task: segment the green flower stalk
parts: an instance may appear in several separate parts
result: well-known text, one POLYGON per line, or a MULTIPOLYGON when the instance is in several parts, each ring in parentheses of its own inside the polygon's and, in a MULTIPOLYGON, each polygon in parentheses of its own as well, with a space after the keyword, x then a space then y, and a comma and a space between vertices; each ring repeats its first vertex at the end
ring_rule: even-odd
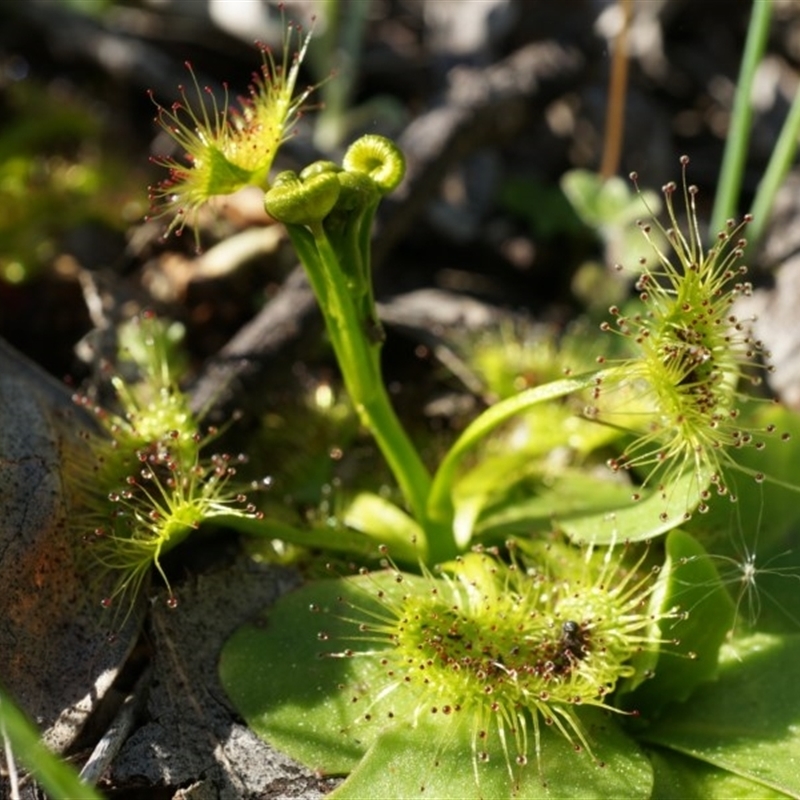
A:
MULTIPOLYGON (((421 535, 414 539, 425 564, 445 562, 468 548, 474 517, 457 514, 454 486, 465 455, 505 422, 537 405, 594 387, 586 416, 632 433, 633 441, 609 464, 613 470, 633 470, 643 475, 642 488, 650 484, 686 516, 698 505, 704 511, 713 485, 721 495, 729 491, 724 470, 737 465, 730 450, 763 443, 739 423, 742 377, 756 383, 764 348, 732 311, 737 298, 752 291, 740 261, 746 242, 741 236, 746 222, 731 222, 712 247, 704 251, 695 209, 696 187, 686 185, 687 158, 683 157, 683 200, 689 229, 682 233, 674 205, 675 183, 664 187, 670 228, 663 231, 674 252, 670 255, 650 238, 650 225, 641 225, 657 254, 657 267, 644 266, 637 284, 644 312, 628 315, 612 307, 616 324, 604 323, 603 330, 615 330, 633 345, 635 357, 613 363, 600 357, 600 370, 533 387, 492 406, 465 429, 432 476, 394 412, 383 381, 380 356, 384 335, 375 308, 370 258, 372 222, 382 197, 397 187, 406 171, 403 154, 391 140, 371 134, 352 143, 340 165, 323 160, 298 172, 281 172, 269 187, 268 174, 276 150, 311 90, 294 97, 297 71, 308 44, 307 36, 290 68, 286 43, 281 66, 265 56, 264 73, 236 115, 212 105, 194 113, 185 97, 171 112, 160 110, 161 123, 187 152, 191 167, 163 161, 173 174, 157 192, 178 231, 207 199, 251 183, 265 188, 265 209, 275 220, 284 223, 323 313, 330 341, 359 420, 375 439, 397 481, 404 503, 421 535), (669 490, 692 475, 698 476, 685 500, 671 501, 669 490)), ((662 523, 675 514, 663 510, 662 523)))
MULTIPOLYGON (((294 95, 299 69, 311 35, 302 40, 297 54, 289 65, 290 28, 280 65, 264 50, 264 69, 235 114, 229 110, 227 98, 219 108, 210 90, 202 90, 193 75, 197 111, 182 88, 180 101, 169 110, 159 107, 158 122, 185 153, 186 164, 168 158, 155 160, 170 171, 169 178, 151 190, 157 216, 172 216, 167 233, 194 222, 199 209, 213 197, 253 185, 266 189, 265 208, 275 219, 285 224, 318 299, 347 388, 362 423, 372 432, 396 477, 405 500, 419 522, 424 525, 430 476, 391 407, 380 370, 380 349, 384 336, 375 310, 370 260, 370 238, 373 218, 382 196, 396 188, 404 175, 406 161, 398 148, 385 137, 368 135, 355 142, 345 154, 342 167, 325 161, 310 165, 298 175, 287 171, 278 175, 270 188, 268 177, 278 147, 286 139, 312 89, 294 95), (211 96, 210 105, 202 95, 211 96)), ((431 540, 437 544, 430 555, 440 560, 456 553, 446 524, 431 540)), ((429 542, 419 542, 423 551, 429 542)))
POLYGON ((722 495, 728 491, 724 470, 737 465, 730 451, 751 445, 760 447, 764 444, 738 423, 741 405, 746 398, 738 388, 743 379, 757 386, 768 354, 760 341, 753 337, 748 323, 737 318, 733 310, 737 297, 750 295, 753 287, 743 279, 748 269, 739 263, 747 241, 741 236, 750 217, 737 224, 732 219, 710 248, 704 250, 696 213, 697 188, 686 183, 686 169, 690 159, 681 157, 683 172, 683 199, 687 230, 682 230, 672 201, 678 187, 672 182, 663 187, 670 227, 665 230, 657 223, 673 251, 667 254, 651 237, 650 223, 639 224, 656 253, 659 267, 652 269, 645 267, 636 284, 644 311, 628 315, 617 307, 610 308, 615 323, 602 323, 601 329, 623 335, 637 354, 604 370, 597 379, 589 417, 630 430, 636 436, 621 456, 608 462, 613 470, 643 470, 646 474, 644 485, 656 478, 664 488, 688 471, 695 471, 699 481, 711 482, 722 495))
POLYGON ((240 98, 236 109, 230 108, 227 90, 221 107, 209 87, 201 88, 189 63, 195 98, 190 100, 184 87, 179 89, 181 99, 168 109, 158 105, 157 122, 185 153, 185 162, 166 157, 153 159, 154 163, 169 169, 169 177, 151 189, 154 217, 171 217, 167 232, 181 233, 187 224, 195 226, 198 210, 214 197, 233 193, 249 185, 267 187, 269 173, 279 147, 290 137, 308 98, 316 87, 309 87, 296 94, 299 71, 311 38, 311 32, 302 37, 300 28, 289 25, 283 44, 282 56, 278 64, 270 49, 262 45, 262 67, 252 84, 247 97, 240 98), (295 32, 298 40, 298 51, 290 58, 290 51, 295 32))
MULTIPOLYGON (((586 705, 621 714, 610 699, 619 681, 638 676, 632 659, 645 651, 657 651, 664 644, 658 623, 680 617, 676 609, 663 613, 657 607, 657 577, 643 567, 646 551, 626 565, 627 547, 595 556, 565 547, 556 554, 548 551, 545 565, 513 559, 508 565, 493 552, 475 551, 447 565, 447 572, 439 579, 424 569, 422 577, 402 573, 389 562, 385 573, 367 574, 354 578, 371 602, 347 601, 346 618, 357 627, 351 647, 330 657, 374 659, 384 678, 370 686, 370 703, 359 725, 398 725, 391 708, 394 694, 415 695, 412 725, 433 715, 452 718, 454 726, 469 719, 474 776, 480 786, 480 764, 498 756, 505 759, 511 783, 534 754, 541 770, 541 725, 552 726, 578 751, 593 752, 577 709, 586 705)), ((358 737, 358 724, 348 734, 358 737)))
POLYGON ((285 224, 296 251, 303 264, 326 321, 326 327, 349 394, 362 424, 372 433, 395 476, 409 508, 429 536, 419 543, 422 558, 433 561, 451 557, 456 551, 452 541, 452 531, 446 526, 426 525, 431 477, 395 414, 388 397, 381 372, 380 357, 383 334, 375 309, 370 262, 370 236, 374 215, 382 196, 397 187, 405 173, 405 159, 395 144, 382 136, 368 135, 356 141, 345 154, 342 167, 326 161, 310 165, 298 175, 288 172, 279 174, 264 200, 268 213, 285 224))

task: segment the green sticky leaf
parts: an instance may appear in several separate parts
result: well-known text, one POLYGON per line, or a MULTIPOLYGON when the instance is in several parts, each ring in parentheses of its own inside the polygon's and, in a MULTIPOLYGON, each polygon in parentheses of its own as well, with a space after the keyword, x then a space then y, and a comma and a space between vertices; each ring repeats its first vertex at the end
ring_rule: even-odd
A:
MULTIPOLYGON (((323 774, 342 774, 352 770, 381 731, 383 720, 371 725, 361 721, 370 701, 363 699, 385 687, 386 680, 382 669, 374 658, 338 658, 325 655, 351 647, 364 647, 366 643, 358 640, 357 626, 345 618, 353 614, 342 599, 352 602, 367 611, 380 612, 381 607, 351 580, 327 580, 310 584, 284 596, 255 623, 241 627, 226 644, 221 654, 220 673, 222 684, 235 706, 255 732, 278 749, 323 774)), ((371 712, 377 716, 379 707, 385 714, 386 703, 376 703, 371 712)))
POLYGON ((723 651, 718 681, 701 687, 686 703, 669 708, 662 718, 642 732, 642 737, 648 741, 708 763, 795 798, 800 798, 800 684, 797 680, 796 665, 800 657, 800 635, 784 636, 757 634, 746 639, 733 640, 723 651))
MULTIPOLYGON (((504 758, 494 756, 478 765, 477 775, 472 761, 470 720, 465 716, 457 726, 443 724, 442 718, 425 717, 413 728, 409 725, 398 725, 388 730, 375 741, 362 761, 346 781, 330 795, 337 800, 372 800, 376 798, 430 798, 460 800, 487 798, 649 798, 652 784, 652 771, 647 759, 636 744, 622 733, 614 720, 595 710, 585 709, 581 718, 592 741, 595 761, 585 752, 578 753, 560 734, 542 725, 540 764, 532 758, 524 767, 513 766, 513 779, 504 758)), ((493 749, 503 751, 496 741, 493 749)))
POLYGON ((423 785, 427 797, 504 797, 515 796, 649 797, 652 779, 649 765, 636 743, 622 732, 615 716, 590 708, 573 709, 592 752, 576 752, 577 737, 569 741, 557 725, 548 726, 539 716, 540 758, 536 758, 536 724, 529 718, 527 763, 517 764, 515 742, 501 739, 497 726, 484 717, 476 721, 474 705, 433 715, 430 705, 381 663, 381 650, 392 646, 388 637, 368 637, 358 630, 358 618, 383 619, 404 595, 431 592, 431 579, 405 575, 400 585, 391 571, 347 579, 319 581, 281 598, 269 614, 237 631, 224 647, 220 663, 220 679, 232 702, 256 733, 278 749, 323 774, 355 773, 340 791, 342 797, 414 797, 423 785), (476 740, 477 724, 488 729, 487 737, 476 740), (488 760, 477 757, 477 752, 487 752, 488 760))
POLYGON ((666 487, 640 492, 641 498, 635 501, 631 500, 632 489, 628 488, 625 502, 621 501, 621 490, 618 483, 598 479, 593 489, 589 486, 580 503, 571 513, 558 515, 556 519, 560 528, 575 542, 599 544, 644 541, 657 537, 685 522, 699 504, 710 483, 711 475, 710 470, 695 472, 690 470, 666 487))

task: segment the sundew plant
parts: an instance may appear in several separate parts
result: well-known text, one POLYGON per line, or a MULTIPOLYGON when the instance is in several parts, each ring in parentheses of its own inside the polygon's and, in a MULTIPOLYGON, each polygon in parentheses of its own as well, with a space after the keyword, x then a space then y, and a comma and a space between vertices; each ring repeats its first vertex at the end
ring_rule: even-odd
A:
POLYGON ((336 797, 731 797, 800 797, 800 691, 789 667, 800 656, 795 559, 785 538, 797 516, 786 468, 794 455, 796 420, 778 405, 754 395, 769 357, 735 304, 751 292, 744 259, 748 218, 728 223, 708 241, 701 226, 684 156, 679 180, 662 188, 667 219, 660 224, 643 201, 642 245, 652 247, 652 257, 632 266, 637 296, 614 307, 600 326, 608 350, 559 370, 560 352, 588 352, 588 337, 577 333, 543 348, 554 356, 535 373, 553 377, 508 394, 487 382, 487 394, 501 398, 471 420, 438 454, 417 445, 389 399, 380 361, 385 336, 376 308, 370 259, 373 221, 381 200, 404 180, 405 157, 393 140, 369 133, 352 143, 339 162, 324 160, 272 176, 272 163, 310 94, 296 86, 309 39, 291 27, 280 60, 263 50, 263 71, 235 110, 193 82, 174 106, 158 109, 158 122, 185 152, 185 159, 161 159, 169 174, 150 194, 169 232, 195 226, 204 204, 247 185, 263 189, 266 212, 284 226, 317 299, 353 413, 375 443, 395 482, 388 491, 376 489, 368 474, 359 485, 341 486, 335 510, 320 524, 290 524, 266 502, 253 506, 238 487, 237 457, 206 454, 215 434, 195 419, 160 348, 156 327, 144 336, 143 380, 134 386, 114 377, 118 412, 97 409, 104 435, 92 440, 96 461, 76 471, 88 512, 87 550, 109 575, 103 605, 120 605, 138 593, 153 564, 166 581, 161 559, 205 520, 216 519, 262 540, 321 550, 329 577, 310 581, 233 635, 221 655, 220 676, 231 701, 259 735, 317 772, 345 776, 336 797), (742 620, 741 588, 763 593, 765 613, 742 620), (732 582, 723 567, 734 564, 748 583, 732 582), (770 571, 776 585, 760 587, 770 571))
MULTIPOLYGON (((666 223, 651 218, 639 224, 654 256, 634 267, 637 297, 624 307, 614 306, 600 328, 608 334, 608 353, 563 375, 503 397, 469 423, 435 464, 425 463, 389 402, 379 364, 383 334, 375 308, 370 267, 370 228, 378 203, 403 180, 404 155, 386 138, 368 134, 351 145, 340 164, 325 161, 278 175, 264 187, 266 210, 286 228, 317 297, 348 396, 363 427, 372 434, 397 482, 397 495, 346 489, 332 530, 296 530, 268 516, 247 526, 252 533, 358 555, 366 561, 356 574, 310 583, 271 610, 269 626, 244 627, 222 653, 221 676, 230 696, 258 733, 318 771, 351 775, 336 791, 342 797, 392 796, 659 796, 678 779, 687 796, 725 796, 733 792, 799 794, 792 760, 798 742, 777 693, 787 688, 780 664, 798 642, 792 623, 761 630, 759 618, 741 625, 741 589, 759 591, 754 557, 720 553, 720 506, 762 504, 780 488, 780 449, 790 448, 791 417, 747 393, 758 387, 769 356, 735 307, 751 290, 743 260, 749 218, 730 222, 706 245, 684 157, 680 181, 663 187, 666 223), (720 569, 728 558, 741 569, 738 586, 720 569), (742 698, 758 709, 744 719, 742 698), (718 722, 712 731, 699 722, 711 716, 718 722)), ((792 517, 785 499, 758 533, 770 559, 792 517)), ((778 577, 795 577, 791 564, 778 577)))
MULTIPOLYGON (((221 674, 229 694, 255 729, 280 748, 322 772, 351 773, 336 794, 466 797, 658 796, 678 778, 690 796, 728 796, 731 791, 798 793, 791 763, 798 742, 783 722, 778 744, 762 735, 780 701, 754 673, 753 661, 766 653, 771 678, 777 680, 782 647, 798 645, 792 621, 769 634, 741 624, 739 587, 716 568, 733 555, 706 552, 719 544, 720 518, 741 503, 764 506, 763 492, 785 491, 774 454, 791 447, 792 417, 744 390, 759 386, 767 355, 733 305, 751 291, 742 262, 745 221, 730 225, 704 248, 685 157, 682 181, 663 188, 668 223, 642 223, 646 241, 658 227, 667 245, 656 245, 654 266, 641 265, 636 278, 637 297, 600 326, 610 341, 622 337, 623 355, 600 356, 586 370, 506 396, 468 424, 430 474, 417 457, 395 414, 383 402, 366 241, 348 186, 403 160, 390 141, 368 136, 353 145, 340 167, 326 163, 278 177, 266 196, 267 209, 285 224, 315 288, 350 397, 398 478, 399 501, 361 490, 340 514, 341 544, 330 531, 330 550, 353 550, 353 532, 374 541, 378 567, 362 566, 357 575, 309 584, 269 612, 269 626, 246 626, 222 653, 221 674), (743 718, 728 692, 762 693, 745 748, 738 728, 743 718), (720 720, 719 729, 703 730, 700 712, 720 720), (604 475, 596 470, 600 454, 611 449, 604 475), (775 745, 776 761, 752 756, 775 745)), ((775 547, 792 517, 785 498, 766 539, 775 547)), ((267 535, 304 539, 267 519, 260 523, 267 535)), ((751 562, 745 561, 749 589, 758 590, 751 562)), ((380 190, 364 191, 370 211, 380 190)))
POLYGON ((245 456, 209 451, 220 431, 205 425, 189 410, 188 399, 177 385, 177 368, 173 358, 175 329, 146 312, 121 329, 121 368, 108 376, 114 400, 100 403, 87 393, 75 393, 74 402, 90 411, 98 421, 97 430, 85 433, 89 446, 84 456, 69 470, 68 477, 82 510, 73 523, 82 544, 89 573, 94 575, 100 604, 110 611, 110 633, 124 622, 154 566, 168 588, 168 605, 179 603, 162 568, 161 559, 203 523, 217 518, 258 517, 258 512, 243 492, 243 485, 235 476, 245 456))
MULTIPOLYGON (((791 756, 797 744, 792 726, 776 718, 783 660, 800 642, 792 635, 735 626, 737 605, 702 542, 714 547, 711 507, 745 499, 773 472, 769 454, 788 446, 790 421, 745 393, 759 383, 767 355, 735 308, 737 298, 750 293, 743 258, 747 220, 730 223, 706 246, 684 157, 680 182, 663 187, 668 221, 640 224, 656 256, 637 269, 635 300, 610 310, 608 356, 499 400, 469 423, 434 464, 425 461, 390 403, 381 371, 383 333, 375 305, 370 264, 371 225, 380 201, 404 178, 404 155, 390 139, 368 134, 352 144, 340 163, 323 161, 269 178, 265 163, 247 172, 245 181, 263 187, 267 212, 284 225, 316 295, 349 399, 362 427, 371 434, 397 482, 396 494, 344 487, 336 518, 321 530, 297 528, 271 516, 237 521, 238 527, 261 536, 358 556, 363 562, 352 576, 332 564, 333 577, 309 583, 269 611, 269 624, 241 628, 222 652, 221 677, 230 697, 258 733, 319 772, 350 775, 336 791, 339 796, 657 796, 678 779, 687 796, 724 796, 732 792, 800 793, 791 756), (757 703, 743 738, 741 706, 732 697, 757 703), (711 716, 719 723, 712 731, 698 722, 711 716), (769 746, 769 760, 755 756, 769 746)), ((194 209, 229 187, 233 155, 246 137, 248 147, 259 137, 256 111, 280 96, 282 115, 299 107, 281 92, 293 92, 298 61, 257 83, 241 114, 203 105, 160 113, 160 122, 189 152, 188 167, 171 166, 168 187, 153 194, 165 201, 164 214, 194 209)), ((281 124, 265 125, 270 153, 281 124)))

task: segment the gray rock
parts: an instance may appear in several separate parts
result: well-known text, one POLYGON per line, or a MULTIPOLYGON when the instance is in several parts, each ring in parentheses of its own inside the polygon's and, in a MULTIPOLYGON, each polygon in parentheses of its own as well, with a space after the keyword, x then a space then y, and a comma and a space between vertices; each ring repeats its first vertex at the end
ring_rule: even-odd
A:
POLYGON ((112 767, 110 778, 114 785, 130 785, 143 781, 148 785, 167 785, 176 787, 175 798, 219 798, 225 800, 248 798, 319 798, 334 785, 276 752, 240 723, 219 682, 217 668, 220 650, 229 636, 248 619, 254 616, 299 582, 294 572, 257 564, 243 556, 235 563, 207 574, 198 575, 179 588, 179 606, 171 609, 157 599, 152 610, 153 678, 147 705, 147 721, 130 737, 112 767))

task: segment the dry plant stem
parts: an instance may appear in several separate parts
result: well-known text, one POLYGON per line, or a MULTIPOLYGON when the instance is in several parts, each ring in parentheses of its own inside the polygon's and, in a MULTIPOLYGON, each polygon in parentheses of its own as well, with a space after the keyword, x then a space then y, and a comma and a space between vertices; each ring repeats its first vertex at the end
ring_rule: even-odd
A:
POLYGON ((375 241, 372 256, 374 266, 379 266, 399 239, 406 235, 428 204, 451 169, 476 150, 488 145, 495 146, 513 139, 531 119, 537 118, 551 101, 578 85, 586 68, 586 60, 579 51, 552 41, 534 43, 521 48, 503 60, 485 69, 460 68, 452 71, 451 83, 442 105, 432 109, 412 122, 397 141, 407 160, 407 174, 403 184, 392 195, 383 200, 381 218, 385 220, 375 241))
POLYGON ((612 59, 604 143, 604 148, 600 170, 601 177, 605 180, 616 174, 619 165, 624 133, 624 123, 628 68, 627 40, 631 17, 631 0, 619 0, 618 5, 623 15, 622 26, 616 39, 612 59))
POLYGON ((81 770, 79 777, 84 781, 93 785, 97 783, 110 766, 133 729, 136 720, 144 706, 147 689, 152 678, 152 667, 147 667, 137 681, 131 693, 126 696, 111 724, 95 747, 91 755, 81 770))
POLYGON ((264 371, 269 361, 298 336, 309 319, 316 314, 316 302, 302 267, 298 265, 290 274, 277 293, 252 320, 242 327, 234 337, 214 356, 205 365, 202 373, 190 391, 190 408, 195 414, 221 411, 237 403, 245 390, 254 389, 254 394, 265 377, 264 371))

